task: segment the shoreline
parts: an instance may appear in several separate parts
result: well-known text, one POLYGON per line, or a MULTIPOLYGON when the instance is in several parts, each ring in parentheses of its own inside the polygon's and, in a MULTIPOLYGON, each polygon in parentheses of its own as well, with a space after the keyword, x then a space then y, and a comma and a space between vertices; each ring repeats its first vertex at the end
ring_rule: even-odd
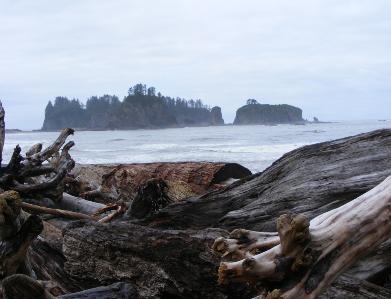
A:
MULTIPOLYGON (((78 132, 107 132, 128 131, 153 131, 173 129, 199 128, 220 127, 238 127, 255 126, 272 127, 281 125, 302 126, 314 124, 334 124, 344 122, 342 121, 323 121, 315 122, 310 121, 302 123, 286 123, 250 124, 232 124, 216 125, 194 126, 167 127, 161 128, 135 128, 113 129, 97 129, 77 128, 73 129, 78 132)), ((5 133, 12 134, 23 133, 58 132, 63 129, 52 130, 32 129, 33 130, 7 129, 5 133)), ((389 120, 382 120, 382 122, 386 122, 389 120)))

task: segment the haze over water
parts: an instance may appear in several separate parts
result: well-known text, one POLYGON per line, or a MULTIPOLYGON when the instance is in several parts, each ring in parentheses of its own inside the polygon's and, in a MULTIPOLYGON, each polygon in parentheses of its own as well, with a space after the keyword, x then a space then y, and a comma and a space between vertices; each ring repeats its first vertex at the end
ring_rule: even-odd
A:
MULTIPOLYGON (((252 126, 193 127, 189 128, 151 130, 113 131, 83 131, 77 132, 71 138, 76 144, 70 153, 77 163, 131 163, 193 161, 212 161, 233 162, 241 164, 254 172, 262 171, 285 153, 305 145, 345 137, 382 128, 391 128, 391 120, 387 121, 374 121, 346 122, 302 125, 252 126)), ((6 141, 4 151, 4 163, 8 163, 14 147, 19 144, 24 151, 36 143, 43 142, 45 146, 50 143, 59 135, 55 132, 24 132, 6 134, 6 141)))

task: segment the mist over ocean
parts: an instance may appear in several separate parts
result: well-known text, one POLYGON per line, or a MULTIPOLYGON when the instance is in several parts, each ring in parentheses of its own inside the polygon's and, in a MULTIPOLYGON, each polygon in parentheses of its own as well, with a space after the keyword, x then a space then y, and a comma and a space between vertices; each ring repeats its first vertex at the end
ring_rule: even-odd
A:
MULTIPOLYGON (((77 163, 135 163, 158 162, 195 161, 233 162, 241 164, 254 172, 262 171, 285 153, 302 146, 315 143, 349 136, 382 128, 391 128, 391 120, 386 121, 365 121, 326 123, 299 125, 287 125, 265 126, 260 125, 244 126, 198 127, 152 130, 106 131, 79 131, 69 140, 74 140, 76 145, 70 153, 77 163)), ((3 162, 7 163, 15 146, 19 144, 24 151, 36 143, 43 142, 46 146, 58 136, 58 132, 22 132, 6 134, 6 141, 4 149, 3 162)))

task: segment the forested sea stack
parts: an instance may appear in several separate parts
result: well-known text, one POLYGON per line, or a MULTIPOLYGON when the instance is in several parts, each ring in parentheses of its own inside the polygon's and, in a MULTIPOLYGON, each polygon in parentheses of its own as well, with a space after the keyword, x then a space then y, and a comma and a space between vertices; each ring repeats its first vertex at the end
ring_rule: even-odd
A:
POLYGON ((117 96, 105 95, 101 97, 94 96, 88 99, 85 106, 77 99, 70 100, 65 97, 57 97, 53 103, 49 102, 45 111, 45 118, 42 130, 48 131, 61 129, 70 126, 74 128, 97 130, 162 128, 192 126, 201 126, 220 125, 224 124, 220 107, 215 107, 211 108, 203 104, 201 100, 187 100, 180 98, 174 98, 163 96, 159 91, 158 94, 153 86, 148 88, 143 84, 137 84, 130 88, 127 96, 121 102, 117 96))
POLYGON ((242 107, 237 110, 236 115, 234 122, 235 125, 265 124, 300 124, 304 122, 302 115, 302 111, 300 108, 285 104, 277 105, 261 104, 253 99, 249 99, 246 105, 242 107))

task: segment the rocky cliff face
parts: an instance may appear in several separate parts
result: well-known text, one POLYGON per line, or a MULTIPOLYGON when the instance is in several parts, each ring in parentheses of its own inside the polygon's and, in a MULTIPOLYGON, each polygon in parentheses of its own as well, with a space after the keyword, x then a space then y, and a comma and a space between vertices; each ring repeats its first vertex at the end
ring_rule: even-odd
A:
POLYGON ((175 117, 165 103, 158 98, 152 97, 147 97, 143 98, 137 97, 127 97, 123 102, 121 107, 112 118, 112 128, 121 129, 153 128, 160 128, 175 127, 179 125, 175 117))
POLYGON ((216 106, 211 109, 211 121, 212 125, 224 125, 224 121, 222 115, 221 108, 217 106, 216 106))
POLYGON ((278 105, 261 104, 255 103, 257 104, 249 104, 242 107, 237 110, 236 115, 234 122, 235 125, 263 124, 276 124, 303 123, 304 121, 302 117, 302 109, 289 105, 284 104, 278 105))
POLYGON ((200 126, 219 125, 224 124, 221 113, 221 107, 215 107, 211 109, 201 103, 201 101, 197 102, 152 95, 130 95, 121 102, 114 96, 93 97, 87 101, 86 107, 77 100, 68 100, 67 98, 57 97, 53 105, 50 101, 45 110, 45 118, 42 130, 48 131, 61 129, 65 127, 71 127, 79 129, 105 130, 110 129, 120 129, 163 128, 189 126, 200 126))

